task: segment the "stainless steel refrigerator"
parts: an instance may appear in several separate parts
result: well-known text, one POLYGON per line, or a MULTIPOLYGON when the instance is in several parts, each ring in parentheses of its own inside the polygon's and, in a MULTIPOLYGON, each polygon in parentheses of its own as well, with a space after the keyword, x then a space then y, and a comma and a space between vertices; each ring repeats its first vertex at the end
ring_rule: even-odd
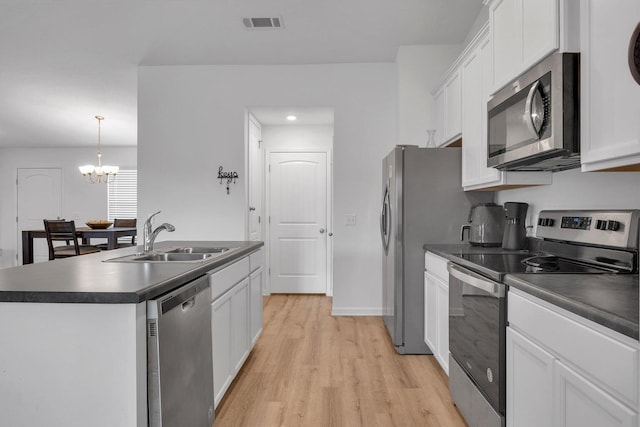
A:
POLYGON ((383 319, 397 352, 403 354, 433 354, 424 341, 424 243, 460 243, 460 227, 467 222, 470 207, 476 203, 493 201, 493 192, 464 192, 461 183, 461 148, 425 148, 397 146, 383 161, 382 207, 380 217, 383 260, 383 319))

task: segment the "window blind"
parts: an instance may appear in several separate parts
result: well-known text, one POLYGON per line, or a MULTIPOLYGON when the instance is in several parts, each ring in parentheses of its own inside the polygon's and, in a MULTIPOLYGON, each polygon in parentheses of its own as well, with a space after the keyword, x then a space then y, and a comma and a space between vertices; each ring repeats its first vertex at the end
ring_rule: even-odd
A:
POLYGON ((114 179, 108 181, 108 219, 112 220, 116 218, 126 219, 131 218, 137 218, 137 170, 120 170, 117 174, 114 179))

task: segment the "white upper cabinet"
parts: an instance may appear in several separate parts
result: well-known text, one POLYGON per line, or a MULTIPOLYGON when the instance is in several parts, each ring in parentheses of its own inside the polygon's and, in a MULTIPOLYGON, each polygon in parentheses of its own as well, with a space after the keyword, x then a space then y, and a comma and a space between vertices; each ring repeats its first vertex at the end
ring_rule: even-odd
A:
POLYGON ((456 67, 446 75, 442 83, 436 90, 434 94, 434 100, 436 112, 436 145, 441 146, 446 145, 458 139, 461 134, 461 87, 460 70, 456 67))
POLYGON ((471 43, 463 58, 460 72, 462 83, 462 134, 463 138, 462 149, 462 185, 465 190, 474 190, 487 189, 498 190, 526 186, 548 184, 552 182, 550 172, 504 172, 487 166, 487 103, 490 96, 493 68, 491 43, 488 27, 485 26, 471 43))
MULTIPOLYGON (((494 69, 492 89, 493 94, 552 52, 560 47, 560 34, 561 30, 558 0, 495 0, 490 4, 489 13, 490 18, 491 38, 493 42, 493 59, 494 69)), ((562 8, 570 8, 563 3, 577 2, 576 0, 562 1, 562 8)))
POLYGON ((580 9, 581 55, 581 159, 583 171, 608 170, 640 170, 640 86, 633 80, 628 63, 628 48, 632 34, 640 19, 640 0, 583 0, 580 9))

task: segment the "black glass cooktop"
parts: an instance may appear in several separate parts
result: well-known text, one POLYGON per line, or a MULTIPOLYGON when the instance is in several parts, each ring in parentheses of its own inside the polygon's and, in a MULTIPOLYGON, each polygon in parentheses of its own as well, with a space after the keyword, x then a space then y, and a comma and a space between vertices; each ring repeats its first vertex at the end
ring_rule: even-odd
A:
POLYGON ((524 273, 569 273, 576 274, 585 273, 594 274, 612 272, 609 270, 603 269, 555 256, 517 253, 499 254, 460 254, 459 257, 472 263, 484 269, 490 270, 501 275, 507 274, 524 273))

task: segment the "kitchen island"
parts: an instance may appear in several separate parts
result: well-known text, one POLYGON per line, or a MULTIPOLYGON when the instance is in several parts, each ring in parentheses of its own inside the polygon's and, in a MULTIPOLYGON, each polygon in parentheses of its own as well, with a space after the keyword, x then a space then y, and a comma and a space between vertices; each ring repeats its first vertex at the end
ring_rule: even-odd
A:
POLYGON ((247 265, 245 276, 249 275, 250 258, 261 248, 263 242, 215 242, 169 241, 156 244, 156 250, 166 251, 185 246, 224 246, 236 248, 217 256, 197 262, 104 262, 109 259, 135 253, 140 248, 129 248, 0 270, 0 410, 2 425, 21 426, 147 426, 146 332, 146 302, 209 273, 212 287, 231 288, 219 284, 214 277, 223 278, 218 272, 241 262, 247 265))

